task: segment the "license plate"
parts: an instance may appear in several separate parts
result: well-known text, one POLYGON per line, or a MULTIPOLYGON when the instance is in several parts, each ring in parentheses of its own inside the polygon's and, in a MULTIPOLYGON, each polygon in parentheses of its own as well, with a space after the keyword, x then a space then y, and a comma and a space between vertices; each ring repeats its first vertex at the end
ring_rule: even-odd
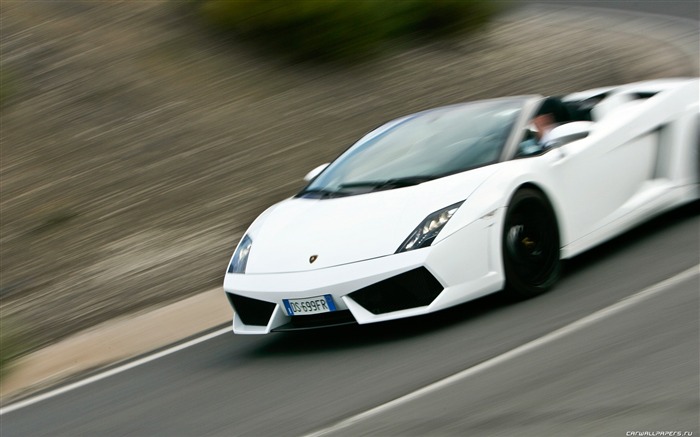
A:
POLYGON ((324 313, 333 311, 337 311, 330 293, 325 295, 301 299, 284 299, 283 302, 288 315, 290 316, 301 315, 306 315, 324 313))

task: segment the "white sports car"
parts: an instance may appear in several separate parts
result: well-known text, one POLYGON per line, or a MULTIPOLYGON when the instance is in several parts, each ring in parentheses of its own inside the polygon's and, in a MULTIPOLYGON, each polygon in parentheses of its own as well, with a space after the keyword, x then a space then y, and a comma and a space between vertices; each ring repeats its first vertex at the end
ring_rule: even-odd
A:
POLYGON ((432 109, 389 122, 360 139, 330 164, 322 165, 307 175, 308 185, 294 197, 273 205, 255 220, 237 246, 225 275, 224 290, 234 310, 233 331, 242 335, 352 323, 365 324, 432 313, 503 289, 516 298, 531 297, 549 289, 559 276, 560 260, 572 257, 664 211, 699 198, 699 80, 694 78, 649 81, 570 94, 559 99, 523 96, 473 102, 432 109), (542 106, 553 99, 565 113, 543 141, 532 125, 542 106))

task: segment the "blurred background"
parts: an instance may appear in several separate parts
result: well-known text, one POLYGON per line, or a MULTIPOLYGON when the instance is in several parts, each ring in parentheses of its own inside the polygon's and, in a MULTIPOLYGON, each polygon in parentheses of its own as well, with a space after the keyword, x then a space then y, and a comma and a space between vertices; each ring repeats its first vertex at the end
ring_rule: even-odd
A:
POLYGON ((1 177, 0 294, 4 342, 3 359, 42 346, 113 317, 182 298, 221 285, 225 267, 240 236, 258 213, 302 187, 302 178, 310 169, 330 160, 365 133, 388 120, 426 108, 480 98, 520 94, 557 95, 583 89, 660 77, 698 75, 697 50, 686 52, 636 31, 612 30, 604 19, 576 19, 546 7, 524 8, 520 2, 442 1, 221 1, 3 2, 1 12, 0 79, 1 177))

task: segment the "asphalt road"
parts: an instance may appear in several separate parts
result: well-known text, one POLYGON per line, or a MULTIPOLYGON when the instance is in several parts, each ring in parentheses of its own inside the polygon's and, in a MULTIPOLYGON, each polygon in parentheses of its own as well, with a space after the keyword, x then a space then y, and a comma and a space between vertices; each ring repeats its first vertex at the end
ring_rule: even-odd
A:
MULTIPOLYGON (((700 263, 700 220, 697 203, 667 215, 567 263, 564 277, 554 291, 535 299, 510 305, 496 295, 431 316, 388 324, 258 337, 226 335, 68 393, 1 416, 2 437, 18 436, 133 435, 243 435, 247 436, 304 435, 394 399, 511 350, 610 305, 700 263)), ((700 281, 696 275, 661 294, 563 338, 410 403, 388 411, 333 435, 624 435, 628 431, 682 430, 698 433, 698 378, 700 361, 698 319, 700 281)))
MULTIPOLYGON (((696 20, 700 20, 700 4, 695 0, 596 0, 581 1, 563 0, 525 0, 524 3, 543 5, 554 4, 557 8, 566 7, 571 7, 604 8, 629 12, 636 12, 652 14, 657 14, 696 20)), ((518 1, 522 4, 523 0, 518 1)))
POLYGON ((590 325, 536 348, 528 349, 525 355, 487 366, 487 369, 419 397, 379 411, 322 435, 394 435, 507 436, 626 435, 630 432, 649 432, 666 431, 697 434, 699 405, 698 340, 698 281, 696 277, 670 287, 663 293, 619 311, 590 325))

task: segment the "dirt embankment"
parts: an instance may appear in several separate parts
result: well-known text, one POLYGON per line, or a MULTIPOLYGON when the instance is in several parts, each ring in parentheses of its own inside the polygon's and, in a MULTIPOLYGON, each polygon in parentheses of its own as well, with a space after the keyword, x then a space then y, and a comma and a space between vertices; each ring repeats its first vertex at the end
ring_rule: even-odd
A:
POLYGON ((0 248, 2 317, 20 323, 37 347, 114 316, 184 297, 218 285, 233 247, 251 220, 268 205, 295 192, 307 170, 331 159, 357 138, 383 121, 428 107, 479 98, 532 93, 551 94, 657 77, 697 75, 698 66, 676 47, 647 36, 644 31, 609 30, 605 24, 554 14, 516 13, 501 17, 483 34, 455 42, 403 48, 383 59, 349 69, 281 64, 204 33, 171 2, 9 2, 2 5, 2 68, 11 75, 15 90, 1 113, 2 229, 0 248))

